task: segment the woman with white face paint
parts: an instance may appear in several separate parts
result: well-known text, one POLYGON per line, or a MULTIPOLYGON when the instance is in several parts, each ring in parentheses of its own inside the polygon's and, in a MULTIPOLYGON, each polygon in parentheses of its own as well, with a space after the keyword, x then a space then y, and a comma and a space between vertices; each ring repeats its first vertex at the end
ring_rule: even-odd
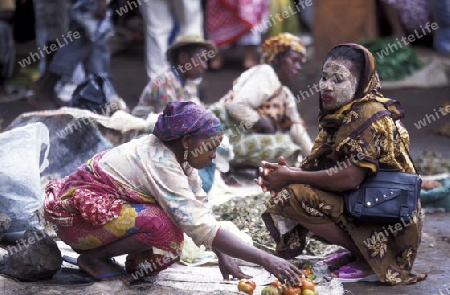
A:
POLYGON ((331 275, 345 282, 370 281, 382 281, 393 285, 413 283, 424 279, 427 275, 410 273, 412 268, 420 242, 423 219, 420 213, 413 216, 404 224, 385 226, 378 224, 356 224, 344 214, 344 203, 343 192, 356 188, 367 176, 375 173, 382 167, 393 167, 405 172, 414 173, 414 168, 408 156, 409 136, 400 121, 405 113, 397 101, 386 98, 379 92, 380 86, 375 66, 375 59, 367 49, 357 44, 342 44, 336 46, 328 53, 322 68, 319 103, 320 109, 319 122, 319 134, 316 139, 310 155, 304 160, 300 168, 289 167, 282 157, 275 163, 263 162, 260 168, 260 176, 257 181, 265 191, 271 191, 272 198, 266 203, 267 209, 262 216, 270 233, 277 243, 277 255, 286 258, 292 258, 302 253, 304 248, 306 235, 310 231, 323 238, 348 250, 331 256, 324 262, 334 271, 331 275))
POLYGON ((324 111, 333 111, 350 102, 354 97, 356 92, 356 88, 358 80, 357 75, 350 71, 352 64, 347 60, 341 60, 334 58, 328 58, 323 67, 322 76, 319 83, 319 87, 321 95, 322 104, 324 111))

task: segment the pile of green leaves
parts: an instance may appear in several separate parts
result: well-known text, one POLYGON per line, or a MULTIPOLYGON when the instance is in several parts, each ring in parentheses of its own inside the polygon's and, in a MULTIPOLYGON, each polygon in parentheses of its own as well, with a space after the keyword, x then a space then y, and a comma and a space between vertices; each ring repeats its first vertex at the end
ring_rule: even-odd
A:
POLYGON ((372 40, 363 40, 358 43, 369 49, 372 53, 376 60, 377 70, 382 81, 398 81, 410 76, 425 65, 422 61, 419 60, 416 53, 412 47, 401 43, 401 47, 396 39, 374 39, 372 40), (398 49, 394 49, 394 45, 398 49), (394 50, 391 50, 392 47, 394 50))
POLYGON ((213 211, 217 220, 223 220, 232 221, 240 230, 249 234, 255 242, 270 248, 275 248, 275 244, 273 240, 270 236, 261 218, 261 215, 264 211, 265 207, 264 203, 267 197, 262 194, 257 196, 233 199, 221 205, 213 207, 213 211))
MULTIPOLYGON (((239 229, 252 237, 253 241, 259 245, 265 247, 262 249, 269 250, 267 249, 275 250, 276 245, 273 239, 270 235, 261 217, 261 215, 265 209, 264 203, 270 196, 263 194, 259 195, 233 199, 223 204, 213 207, 214 216, 219 220, 223 220, 232 221, 239 229)), ((333 247, 327 243, 314 237, 307 237, 304 252, 303 254, 314 255, 321 255, 324 253, 329 253, 329 247, 333 247)))

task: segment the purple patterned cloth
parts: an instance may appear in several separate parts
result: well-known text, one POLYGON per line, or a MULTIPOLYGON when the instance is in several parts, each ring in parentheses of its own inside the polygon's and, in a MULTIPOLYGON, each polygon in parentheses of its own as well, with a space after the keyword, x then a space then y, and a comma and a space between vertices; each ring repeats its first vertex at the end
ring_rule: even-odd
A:
POLYGON ((223 130, 219 120, 212 112, 193 102, 184 102, 174 101, 168 103, 162 114, 159 116, 154 129, 153 134, 162 141, 168 141, 176 139, 188 134, 202 136, 212 136, 223 130))

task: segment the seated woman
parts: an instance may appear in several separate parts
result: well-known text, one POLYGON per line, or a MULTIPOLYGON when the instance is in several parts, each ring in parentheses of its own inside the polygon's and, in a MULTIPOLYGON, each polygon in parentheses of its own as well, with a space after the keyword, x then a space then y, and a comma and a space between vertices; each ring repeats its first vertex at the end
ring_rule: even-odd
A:
POLYGON ((131 275, 143 274, 140 262, 145 259, 151 266, 144 269, 146 274, 153 275, 172 264, 179 257, 182 247, 184 231, 197 244, 212 248, 218 256, 220 270, 226 280, 231 275, 237 278, 247 278, 230 256, 240 258, 260 265, 281 280, 296 280, 299 270, 287 261, 247 245, 220 226, 213 216, 196 170, 210 164, 222 139, 223 133, 219 120, 208 110, 192 102, 170 102, 159 117, 153 133, 96 155, 72 174, 61 180, 51 182, 46 189, 45 206, 45 219, 57 226, 58 237, 80 254, 77 260, 79 267, 96 278, 106 280, 118 279, 131 280, 131 275), (127 254, 126 271, 109 258, 127 254))
POLYGON ((132 112, 133 115, 146 119, 150 113, 161 113, 169 101, 192 101, 201 104, 199 97, 197 81, 202 78, 207 67, 207 61, 215 55, 216 47, 210 42, 197 35, 188 34, 186 35, 178 36, 174 43, 168 48, 166 54, 171 67, 159 75, 156 79, 149 82, 144 89, 140 97, 137 105, 132 112))
POLYGON ((230 143, 233 147, 234 158, 229 165, 233 166, 258 167, 262 160, 276 161, 282 154, 291 165, 295 164, 299 155, 307 156, 312 146, 311 140, 304 127, 298 111, 294 95, 286 85, 294 80, 297 76, 304 60, 306 51, 300 38, 288 33, 282 33, 265 41, 262 47, 262 63, 253 67, 241 74, 234 83, 232 89, 217 103, 208 107, 218 115, 228 133, 230 143))
POLYGON ((416 282, 426 277, 422 274, 418 275, 410 273, 419 248, 423 223, 421 214, 414 216, 399 230, 396 225, 394 232, 379 224, 358 224, 343 214, 344 203, 343 192, 357 187, 366 176, 377 172, 380 167, 393 167, 405 172, 414 173, 414 167, 408 155, 409 135, 400 120, 405 113, 397 101, 383 97, 379 91, 379 82, 375 67, 374 57, 366 48, 355 44, 342 44, 335 47, 328 53, 322 68, 322 76, 320 80, 320 99, 319 134, 315 141, 311 154, 304 160, 300 168, 289 167, 281 157, 277 163, 263 163, 260 169, 262 174, 258 180, 263 189, 272 191, 272 196, 266 204, 267 209, 262 216, 268 229, 277 243, 277 254, 283 258, 293 257, 301 253, 305 245, 305 237, 309 231, 349 250, 351 253, 335 255, 326 261, 331 268, 337 269, 334 275, 345 281, 379 280, 391 284, 404 284, 416 282))

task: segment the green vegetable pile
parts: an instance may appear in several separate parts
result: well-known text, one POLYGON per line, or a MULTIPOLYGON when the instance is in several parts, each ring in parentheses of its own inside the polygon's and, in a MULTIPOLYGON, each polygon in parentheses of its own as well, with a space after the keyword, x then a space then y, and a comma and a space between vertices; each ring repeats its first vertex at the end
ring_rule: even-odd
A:
POLYGON ((425 65, 422 61, 419 60, 414 49, 409 46, 405 45, 400 41, 401 47, 396 39, 374 39, 372 40, 363 40, 358 43, 369 49, 376 59, 377 70, 382 81, 398 81, 410 76, 425 65))
POLYGON ((262 194, 254 197, 248 197, 233 199, 219 206, 215 206, 213 209, 214 214, 218 220, 225 220, 232 221, 238 228, 240 230, 249 234, 252 238, 254 242, 271 248, 275 248, 275 244, 273 240, 270 236, 261 218, 261 215, 265 208, 264 202, 267 198, 262 194))
MULTIPOLYGON (((218 220, 225 220, 232 221, 239 229, 252 237, 254 243, 256 243, 264 249, 270 252, 274 250, 276 246, 274 241, 266 228, 261 216, 265 208, 264 202, 270 197, 266 195, 263 194, 253 197, 236 198, 218 206, 213 206, 213 213, 218 220)), ((329 253, 329 247, 334 247, 312 236, 306 238, 306 243, 303 255, 304 254, 311 255, 321 255, 324 253, 329 253)))

